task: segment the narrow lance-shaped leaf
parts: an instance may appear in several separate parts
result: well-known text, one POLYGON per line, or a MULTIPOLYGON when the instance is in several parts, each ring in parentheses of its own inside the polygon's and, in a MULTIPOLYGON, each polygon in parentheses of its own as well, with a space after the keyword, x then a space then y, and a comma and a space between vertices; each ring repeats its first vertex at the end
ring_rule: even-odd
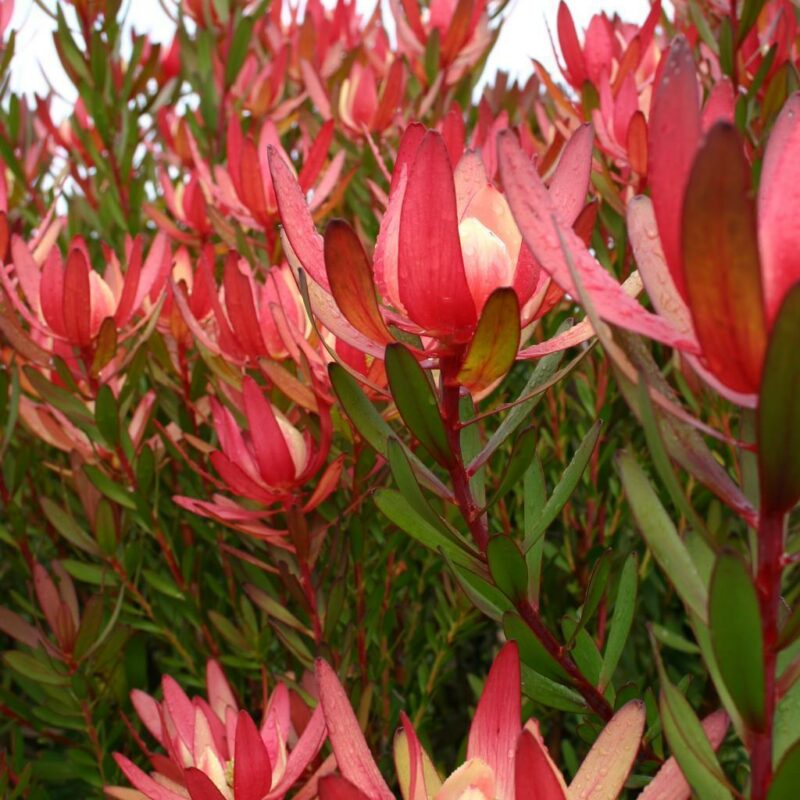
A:
POLYGON ((594 615, 604 595, 611 571, 611 552, 607 549, 600 557, 592 569, 584 601, 577 624, 570 638, 570 643, 574 641, 581 630, 587 625, 594 615))
MULTIPOLYGON (((355 381, 340 364, 332 363, 328 368, 331 384, 342 407, 358 432, 370 446, 383 456, 387 456, 387 441, 395 433, 368 399, 355 381)), ((404 452, 413 466, 415 473, 426 487, 441 497, 448 497, 449 493, 447 489, 435 475, 411 452, 404 452)))
POLYGON ((537 439, 535 428, 531 427, 522 431, 516 439, 500 484, 488 505, 492 506, 517 484, 529 468, 534 458, 537 439))
POLYGON ((424 371, 410 351, 400 343, 387 346, 385 360, 387 375, 393 398, 400 414, 412 433, 437 461, 445 467, 453 463, 453 455, 449 445, 445 428, 433 390, 424 371))
POLYGON ((797 795, 797 790, 800 785, 800 741, 789 749, 781 760, 776 770, 767 795, 767 800, 794 800, 797 795))
POLYGON ((800 358, 797 351, 800 340, 800 282, 789 291, 783 302, 771 332, 762 375, 758 416, 758 431, 760 490, 762 509, 770 513, 778 514, 788 512, 800 499, 800 404, 800 358))
POLYGON ((638 526, 656 560, 667 575, 684 603, 703 621, 707 616, 707 592, 690 555, 644 472, 633 456, 625 452, 620 452, 617 461, 624 488, 638 526))
POLYGON ((612 678, 627 641, 633 619, 636 602, 638 578, 638 562, 635 552, 627 558, 621 574, 618 587, 606 646, 598 685, 599 691, 604 691, 612 678))
POLYGON ((507 612, 503 618, 503 629, 507 638, 517 642, 522 662, 540 674, 552 680, 567 683, 571 682, 570 676, 558 662, 542 644, 536 636, 518 614, 513 612, 507 612))
POLYGON ((764 643, 757 593, 748 569, 740 558, 732 554, 724 554, 717 560, 710 584, 708 616, 711 640, 721 677, 745 723, 753 730, 763 724, 765 709, 764 643))
POLYGON ((401 443, 393 437, 389 437, 387 444, 387 456, 390 470, 400 492, 412 507, 432 525, 436 528, 440 528, 444 525, 427 500, 420 487, 410 462, 401 443))
POLYGON ((501 535, 490 538, 487 548, 487 557, 490 573, 495 584, 510 600, 516 602, 526 597, 528 582, 527 568, 523 556, 515 542, 509 536, 501 535))
POLYGON ((531 530, 527 532, 523 548, 525 552, 533 545, 555 519, 566 504, 574 491, 586 467, 598 440, 602 424, 601 420, 597 420, 584 438, 566 469, 531 530))
POLYGON ((662 669, 661 674, 662 689, 660 700, 660 709, 663 729, 674 757, 687 781, 698 796, 710 800, 730 800, 731 796, 724 775, 704 729, 688 702, 679 689, 670 683, 662 669))
POLYGON ((511 288, 497 288, 488 298, 483 309, 474 335, 470 343, 458 374, 458 382, 474 393, 480 392, 489 387, 504 376, 514 364, 520 342, 520 315, 519 302, 515 291, 511 288))
MULTIPOLYGON (((558 352, 544 357, 538 362, 520 395, 520 400, 525 399, 511 409, 481 451, 469 464, 468 471, 472 473, 485 463, 491 456, 513 433, 520 425, 530 418, 530 414, 541 399, 544 393, 544 387, 549 386, 556 373, 564 353, 558 352)), ((559 333, 567 329, 569 325, 564 325, 559 328, 559 333)), ((576 358, 569 367, 574 366, 578 363, 576 358)))
POLYGON ((336 674, 327 662, 319 658, 316 662, 316 677, 331 744, 336 758, 338 768, 342 775, 374 800, 393 800, 393 796, 377 768, 365 740, 346 694, 336 674))
POLYGON ((422 544, 435 552, 442 551, 455 563, 468 568, 477 574, 485 574, 485 570, 467 543, 443 532, 439 528, 435 527, 413 508, 409 502, 397 491, 389 489, 378 489, 375 495, 375 504, 389 520, 422 544))

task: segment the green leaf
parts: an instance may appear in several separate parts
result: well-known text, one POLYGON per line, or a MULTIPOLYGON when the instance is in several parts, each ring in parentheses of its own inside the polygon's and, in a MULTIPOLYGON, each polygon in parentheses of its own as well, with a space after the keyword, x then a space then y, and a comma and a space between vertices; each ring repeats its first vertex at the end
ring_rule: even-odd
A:
POLYGON ((92 414, 84 404, 66 390, 51 383, 36 369, 27 366, 22 368, 26 377, 37 393, 48 403, 66 415, 70 420, 83 427, 94 424, 94 419, 92 414))
POLYGON ((581 695, 573 689, 563 685, 537 672, 526 665, 521 664, 521 686, 523 694, 535 702, 562 711, 574 713, 586 713, 587 707, 581 695))
MULTIPOLYGON (((539 360, 516 402, 481 451, 469 464, 468 471, 473 473, 490 458, 493 453, 508 439, 519 426, 530 419, 531 412, 540 401, 546 389, 551 386, 556 377, 564 377, 584 356, 588 349, 584 351, 556 376, 556 372, 563 357, 563 352, 551 354, 539 360)), ((560 326, 558 333, 563 332, 569 326, 560 326)))
POLYGON ((606 646, 598 684, 598 688, 602 692, 609 683, 614 673, 627 641, 633 620, 637 594, 638 574, 638 559, 634 552, 628 557, 623 568, 620 578, 606 646))
POLYGON ((783 649, 795 642, 800 634, 800 604, 797 604, 782 626, 779 635, 777 645, 778 649, 783 649))
POLYGON ((704 622, 707 617, 707 592, 688 551, 660 502, 658 497, 642 469, 632 455, 624 451, 618 454, 617 461, 626 495, 630 503, 635 520, 655 559, 667 575, 684 603, 704 622))
POLYGON ((83 465, 84 472, 95 487, 111 500, 119 505, 134 511, 137 507, 134 496, 123 487, 113 481, 99 468, 93 465, 83 465))
POLYGON ((176 586, 172 580, 159 573, 148 569, 144 569, 142 574, 146 582, 155 590, 168 597, 178 600, 185 600, 184 596, 180 589, 176 586))
POLYGON ((695 530, 703 536, 709 543, 716 546, 709 534, 705 525, 687 498, 680 484, 670 461, 669 455, 663 439, 656 413, 651 399, 645 375, 640 372, 638 387, 638 402, 641 419, 652 460, 660 479, 670 496, 675 506, 686 518, 695 530))
POLYGON ((739 20, 737 31, 737 47, 741 44, 757 20, 759 15, 767 0, 744 0, 739 20))
POLYGON ((485 390, 508 373, 514 363, 520 343, 520 310, 517 295, 513 288, 501 287, 492 292, 484 306, 473 337, 469 345, 458 374, 458 382, 475 393, 485 390))
POLYGON ((491 576, 496 586, 514 603, 527 598, 528 578, 527 569, 523 556, 515 542, 510 537, 503 535, 491 537, 488 543, 486 554, 491 576))
POLYGON ((611 566, 611 550, 605 550, 593 567, 585 597, 577 624, 568 643, 568 647, 581 630, 587 625, 594 615, 604 595, 610 574, 611 566))
POLYGON ((100 555, 100 550, 96 541, 83 530, 74 520, 70 514, 46 497, 40 497, 40 503, 41 507, 48 521, 65 540, 82 550, 94 556, 100 555))
POLYGON ((574 491, 586 467, 598 440, 602 424, 602 420, 597 420, 593 425, 581 443, 541 512, 531 530, 527 533, 522 547, 525 552, 541 537, 566 504, 574 491))
POLYGON ((225 66, 225 79, 226 85, 230 86, 235 82, 249 49, 255 18, 251 16, 244 16, 236 27, 227 56, 227 62, 225 66))
POLYGON ((796 800, 800 781, 800 742, 789 749, 781 760, 774 774, 767 796, 767 800, 796 800))
POLYGON ((453 464, 453 456, 437 401, 427 375, 409 349, 400 343, 387 345, 385 355, 385 365, 390 389, 395 403, 402 418, 412 433, 433 457, 437 462, 446 467, 453 464))
POLYGON ((537 440, 535 427, 529 427, 521 432, 515 441, 504 473, 499 486, 489 503, 488 507, 492 506, 517 484, 527 471, 534 459, 537 440))
POLYGON ((70 679, 68 675, 59 672, 53 667, 33 655, 17 651, 6 651, 2 657, 7 666, 22 676, 35 682, 47 685, 60 686, 69 684, 70 679))
MULTIPOLYGON (((358 432, 368 444, 382 456, 387 457, 387 441, 394 436, 394 432, 367 398, 352 376, 340 364, 332 363, 328 369, 332 387, 344 411, 358 432)), ((450 493, 437 477, 421 462, 417 456, 404 448, 406 456, 412 464, 414 471, 424 485, 441 497, 449 497, 450 493)))
POLYGON ((730 800, 731 794, 713 749, 700 722, 686 699, 680 691, 666 679, 662 672, 662 689, 660 699, 662 726, 671 750, 683 773, 696 795, 703 800, 730 800))
POLYGON ((520 616, 514 612, 509 612, 503 616, 503 629, 507 638, 517 642, 521 661, 535 671, 555 681, 570 681, 569 675, 553 656, 546 649, 520 616))
MULTIPOLYGON (((540 460, 536 457, 532 465, 525 475, 523 485, 523 525, 524 541, 528 541, 531 537, 536 523, 545 504, 546 497, 544 476, 540 460)), ((545 536, 542 534, 535 539, 533 543, 525 552, 525 557, 529 575, 529 600, 538 606, 541 584, 541 569, 544 550, 545 536)))
POLYGON ((342 366, 334 362, 329 365, 328 370, 332 387, 346 414, 358 432, 368 444, 380 454, 386 457, 387 449, 387 440, 393 433, 392 429, 385 421, 377 410, 367 398, 356 382, 342 366))
POLYGON ((681 635, 664 626, 652 622, 650 626, 653 635, 656 640, 666 647, 671 649, 690 654, 696 654, 700 652, 698 645, 692 642, 681 635))
POLYGON ((434 511, 421 489, 402 445, 396 438, 390 437, 387 442, 387 458, 391 472, 399 491, 408 502, 410 506, 435 528, 441 529, 443 523, 439 517, 434 511))
POLYGON ((711 641, 721 676, 737 709, 750 729, 757 729, 763 724, 765 708, 764 642, 757 594, 749 571, 741 559, 733 554, 723 554, 717 561, 712 575, 709 593, 709 624, 711 641))
POLYGON ((443 554, 463 591, 478 610, 488 617, 498 622, 502 620, 504 614, 514 608, 506 596, 493 585, 473 572, 454 563, 443 554))
POLYGON ((119 413, 113 392, 107 384, 103 384, 98 391, 95 403, 95 420, 102 436, 110 447, 116 447, 119 442, 120 427, 119 418, 119 413))
POLYGON ((457 541, 431 525, 421 514, 417 512, 398 491, 387 489, 378 489, 375 495, 375 504, 389 520, 422 544, 435 552, 442 551, 455 563, 479 573, 483 571, 479 560, 466 542, 457 541))
POLYGON ((800 284, 795 284, 785 296, 771 331, 762 373, 758 414, 758 439, 760 484, 762 511, 775 514, 787 513, 800 499, 800 439, 800 361, 797 350, 800 339, 800 284))

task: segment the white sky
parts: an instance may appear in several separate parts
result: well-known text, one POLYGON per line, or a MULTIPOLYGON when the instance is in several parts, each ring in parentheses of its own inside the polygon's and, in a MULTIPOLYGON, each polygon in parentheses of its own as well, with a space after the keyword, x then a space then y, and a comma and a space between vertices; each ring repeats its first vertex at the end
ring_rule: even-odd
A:
MULTIPOLYGON (((62 71, 53 45, 52 34, 55 24, 33 0, 17 0, 11 27, 18 31, 11 81, 12 88, 18 92, 46 94, 48 81, 72 101, 75 95, 62 71)), ((499 69, 510 72, 513 77, 527 77, 532 71, 530 59, 533 55, 547 67, 554 67, 554 59, 546 25, 555 34, 555 21, 559 0, 511 0, 508 20, 490 57, 485 77, 490 78, 499 69)), ((649 0, 567 0, 579 30, 585 27, 592 15, 601 11, 617 12, 630 22, 642 22, 649 10, 649 0)), ((139 33, 146 32, 157 42, 171 39, 172 25, 157 0, 127 0, 124 6, 129 8, 128 25, 139 33)), ((358 0, 367 12, 374 8, 376 0, 358 0)), ((56 0, 41 0, 47 6, 54 9, 56 0)))

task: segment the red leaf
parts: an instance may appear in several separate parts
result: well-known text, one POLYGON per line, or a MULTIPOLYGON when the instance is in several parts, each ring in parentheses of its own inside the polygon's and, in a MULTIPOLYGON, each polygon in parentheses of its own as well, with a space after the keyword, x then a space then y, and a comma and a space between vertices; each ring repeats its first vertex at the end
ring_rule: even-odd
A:
POLYGON ((320 800, 370 800, 369 796, 348 780, 338 775, 328 775, 321 778, 318 783, 318 791, 320 800))
POLYGON ((515 789, 517 798, 534 797, 538 800, 567 800, 563 779, 547 753, 544 743, 529 730, 523 730, 517 744, 515 760, 515 789))
POLYGON ((521 728, 520 667, 518 650, 516 642, 509 642, 503 647, 492 666, 470 727, 467 751, 467 759, 480 758, 493 770, 496 782, 496 796, 501 797, 512 797, 514 784, 514 755, 521 728))
POLYGON ((250 376, 245 376, 243 383, 244 406, 259 472, 267 484, 277 486, 289 483, 295 478, 296 470, 289 448, 271 405, 263 396, 262 390, 250 376))
POLYGON ((240 265, 240 259, 238 253, 230 252, 226 261, 223 279, 227 314, 235 335, 245 352, 252 357, 266 354, 266 348, 263 339, 255 306, 251 281, 243 269, 247 269, 246 262, 240 265))
POLYGON ((300 264, 308 273, 313 280, 327 290, 330 290, 325 270, 322 238, 317 231, 301 189, 281 155, 274 147, 270 146, 268 150, 268 160, 279 211, 286 236, 300 264))
POLYGON ((795 93, 785 104, 772 130, 763 162, 758 200, 759 240, 762 263, 762 276, 767 317, 770 324, 774 321, 783 298, 791 285, 800 279, 800 227, 797 223, 797 210, 800 206, 800 110, 800 94, 795 93))
POLYGON ((224 796, 207 775, 197 768, 191 767, 184 772, 184 778, 191 800, 225 800, 224 796))
POLYGON ((316 676, 319 689, 320 699, 328 729, 330 742, 340 771, 343 776, 372 800, 393 800, 393 795, 383 779, 373 759, 346 694, 336 674, 327 662, 321 659, 316 660, 316 676))
POLYGON ((72 248, 68 256, 64 272, 62 297, 64 328, 66 336, 72 343, 82 347, 87 347, 91 342, 91 302, 89 268, 84 252, 77 248, 72 248))
POLYGON ((652 193, 653 204, 664 251, 675 284, 682 296, 686 297, 681 251, 681 211, 685 189, 694 156, 701 136, 700 101, 694 62, 689 45, 683 35, 674 39, 661 70, 661 78, 655 91, 649 120, 648 159, 648 178, 652 193))
POLYGON ((236 722, 233 785, 236 800, 261 800, 271 787, 272 779, 272 770, 269 757, 256 725, 246 711, 240 711, 236 722))
POLYGON ((560 46, 565 63, 567 80, 575 87, 581 87, 586 77, 584 58, 571 13, 566 3, 561 0, 558 11, 557 20, 557 29, 560 46))
POLYGON ((753 392, 758 388, 766 343, 766 332, 763 306, 754 204, 750 198, 750 169, 743 152, 743 144, 735 129, 727 123, 717 123, 710 131, 694 162, 688 182, 683 208, 682 237, 685 291, 697 336, 710 371, 734 391, 753 392))
POLYGON ((476 309, 466 281, 460 241, 453 174, 444 142, 440 134, 429 130, 420 143, 409 176, 400 216, 398 260, 398 277, 400 298, 411 319, 430 332, 463 335, 473 328, 477 320, 476 309))
POLYGON ((342 220, 332 220, 327 227, 324 239, 324 249, 326 270, 332 294, 337 304, 347 320, 360 332, 371 340, 384 344, 394 341, 379 310, 371 266, 365 251, 356 233, 348 223, 342 220))

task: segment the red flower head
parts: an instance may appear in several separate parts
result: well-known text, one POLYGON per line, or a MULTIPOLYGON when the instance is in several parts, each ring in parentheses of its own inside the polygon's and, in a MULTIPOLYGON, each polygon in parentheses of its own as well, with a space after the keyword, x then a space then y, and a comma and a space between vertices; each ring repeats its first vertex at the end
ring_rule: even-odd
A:
MULTIPOLYGON (((386 210, 375 247, 372 267, 353 229, 338 220, 329 225, 324 240, 316 231, 301 191, 277 152, 270 151, 270 165, 285 233, 284 243, 290 263, 308 273, 312 307, 324 326, 343 341, 372 355, 382 357, 384 346, 394 340, 389 324, 421 336, 427 355, 461 355, 474 336, 488 299, 502 289, 500 294, 518 328, 527 326, 542 310, 549 283, 524 245, 503 193, 490 182, 479 154, 467 151, 453 167, 443 135, 414 123, 407 128, 399 147, 386 210), (377 301, 376 286, 383 303, 377 301)), ((581 210, 588 184, 591 155, 589 130, 584 128, 566 147, 550 185, 550 195, 563 221, 571 226, 581 210)))
MULTIPOLYGON (((285 796, 316 756, 325 739, 325 726, 321 711, 317 708, 302 731, 296 731, 291 721, 289 689, 279 683, 270 697, 260 729, 246 711, 239 710, 230 687, 218 663, 209 660, 206 671, 207 699, 198 697, 190 699, 170 676, 165 676, 162 683, 163 697, 161 703, 139 689, 132 692, 131 699, 142 722, 168 754, 150 756, 154 772, 148 775, 120 753, 115 754, 115 759, 129 781, 149 800, 279 800, 285 796)), ((132 790, 121 787, 106 787, 106 795, 121 800, 130 800, 132 790)))
POLYGON ((21 238, 13 237, 11 246, 12 263, 0 268, 0 282, 12 304, 30 328, 30 337, 39 346, 72 361, 77 351, 86 364, 91 364, 99 346, 101 328, 110 326, 116 341, 132 334, 154 312, 162 295, 171 260, 171 252, 164 234, 157 235, 145 259, 140 238, 128 241, 126 248, 127 270, 123 276, 117 256, 108 250, 106 269, 103 276, 92 268, 88 248, 82 238, 73 238, 65 260, 53 245, 60 226, 56 224, 41 239, 33 252, 21 238))
MULTIPOLYGON (((565 800, 579 797, 585 800, 615 800, 622 790, 638 751, 644 729, 645 714, 642 702, 631 701, 618 710, 598 737, 569 786, 547 750, 535 719, 521 724, 520 665, 517 644, 506 643, 492 666, 469 730, 465 762, 442 782, 408 718, 401 714, 402 726, 395 736, 394 752, 397 776, 404 800, 527 800, 565 800)), ((320 659, 316 663, 321 705, 328 725, 329 737, 340 775, 320 779, 320 800, 393 800, 393 796, 372 758, 344 690, 331 666, 320 659)), ((677 800, 688 800, 691 790, 673 759, 668 760, 639 800, 668 796, 677 800)), ((727 732, 728 718, 722 711, 707 717, 703 726, 714 748, 718 747, 727 732)))
MULTIPOLYGON (((311 480, 322 467, 328 455, 331 438, 331 424, 328 408, 321 400, 317 407, 320 430, 319 439, 314 439, 308 431, 302 431, 264 396, 263 390, 250 376, 243 379, 241 396, 229 391, 231 404, 237 407, 238 416, 215 398, 211 399, 212 419, 219 441, 219 449, 211 452, 210 461, 224 483, 209 478, 236 495, 260 503, 266 509, 256 510, 239 505, 222 495, 215 495, 211 502, 180 496, 174 498, 177 503, 192 512, 215 519, 234 528, 277 542, 286 533, 263 527, 258 521, 273 514, 276 506, 292 505, 302 498, 311 480), (238 417, 244 417, 248 427, 243 431, 238 417)), ((335 486, 341 470, 341 459, 330 465, 302 507, 308 512, 325 499, 335 486)))
POLYGON ((428 83, 424 61, 431 37, 435 35, 439 38, 439 78, 446 87, 457 83, 487 52, 493 41, 493 35, 490 29, 487 8, 490 0, 433 0, 427 8, 421 9, 418 0, 390 0, 389 6, 393 15, 400 50, 409 60, 417 76, 424 84, 428 83))

